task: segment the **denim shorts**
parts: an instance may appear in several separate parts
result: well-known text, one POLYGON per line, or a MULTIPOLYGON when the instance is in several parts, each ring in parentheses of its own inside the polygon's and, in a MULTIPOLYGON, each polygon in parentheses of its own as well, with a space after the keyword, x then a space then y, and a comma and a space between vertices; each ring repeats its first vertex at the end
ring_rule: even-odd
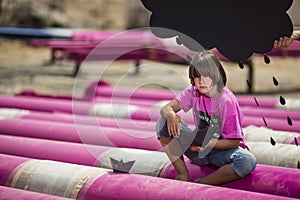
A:
POLYGON ((244 177, 249 174, 255 169, 256 165, 256 159, 253 154, 246 149, 239 147, 233 149, 225 150, 221 150, 213 148, 211 149, 207 149, 200 153, 192 151, 189 148, 192 143, 193 139, 195 136, 192 130, 184 124, 180 123, 180 135, 178 138, 174 138, 175 137, 169 135, 168 131, 166 118, 162 117, 158 121, 156 125, 156 130, 158 138, 163 137, 173 138, 175 140, 177 140, 180 145, 183 154, 189 158, 193 163, 200 165, 214 165, 218 167, 228 164, 230 164, 231 168, 241 177, 244 177))

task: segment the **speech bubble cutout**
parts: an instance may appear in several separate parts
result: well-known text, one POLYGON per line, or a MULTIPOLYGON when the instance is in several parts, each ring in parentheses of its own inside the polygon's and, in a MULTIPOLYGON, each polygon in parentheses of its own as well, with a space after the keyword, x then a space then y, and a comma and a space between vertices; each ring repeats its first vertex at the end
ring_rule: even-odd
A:
POLYGON ((273 44, 276 39, 285 36, 291 36, 293 29, 292 22, 287 12, 294 0, 228 0, 224 1, 216 0, 191 0, 187 1, 181 0, 141 0, 145 8, 152 12, 149 23, 149 27, 160 27, 176 31, 162 32, 157 32, 158 29, 152 29, 153 33, 158 37, 165 38, 178 37, 178 41, 193 51, 198 51, 197 46, 193 46, 189 38, 192 38, 208 50, 215 48, 224 56, 230 60, 235 61, 243 61, 249 59, 253 53, 262 54, 268 52, 273 48, 273 44), (181 35, 176 33, 184 33, 181 35))

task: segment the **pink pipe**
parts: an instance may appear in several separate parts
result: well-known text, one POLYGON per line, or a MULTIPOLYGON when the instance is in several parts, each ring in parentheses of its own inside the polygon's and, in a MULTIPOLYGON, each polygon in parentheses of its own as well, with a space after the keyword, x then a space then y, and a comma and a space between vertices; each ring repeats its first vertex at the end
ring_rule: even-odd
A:
MULTIPOLYGON (((60 99, 51 99, 43 98, 27 97, 17 96, 19 97, 9 96, 0 96, 0 107, 10 108, 25 109, 37 111, 54 112, 56 111, 61 112, 72 113, 76 114, 89 115, 95 103, 90 102, 82 101, 72 101, 60 99)), ((135 110, 128 113, 129 116, 123 118, 131 119, 146 120, 152 120, 153 116, 156 121, 160 116, 158 108, 150 112, 150 108, 138 106, 135 110), (149 112, 152 116, 148 114, 149 112)))
POLYGON ((101 87, 97 87, 93 82, 86 90, 85 94, 85 98, 88 99, 92 97, 99 96, 112 97, 116 97, 130 99, 134 98, 137 99, 159 100, 170 100, 174 99, 174 98, 179 91, 178 90, 175 94, 169 90, 162 90, 146 89, 142 89, 140 88, 136 90, 131 89, 133 88, 118 87, 114 87, 107 85, 101 85, 101 87))
MULTIPOLYGON (((75 100, 71 101, 66 99, 58 99, 46 98, 18 96, 0 96, 0 107, 9 108, 25 109, 30 110, 48 112, 61 112, 78 114, 85 115, 90 115, 91 111, 93 107, 96 103, 95 102, 79 101, 75 100)), ((136 106, 137 111, 133 111, 128 115, 134 115, 135 117, 131 119, 138 119, 139 115, 141 120, 145 119, 146 120, 151 120, 151 118, 148 114, 151 107, 136 106)), ((156 120, 159 115, 159 110, 156 108, 152 115, 156 116, 156 120)), ((122 105, 127 106, 127 103, 122 105)), ((131 117, 126 117, 129 118, 131 117)))
MULTIPOLYGON (((175 199, 186 200, 191 199, 222 199, 226 198, 235 199, 239 199, 242 197, 245 199, 264 199, 268 198, 275 199, 287 199, 287 197, 271 195, 227 188, 184 182, 141 175, 132 174, 114 173, 109 171, 100 174, 96 174, 88 179, 86 183, 80 189, 77 199, 125 199, 123 200, 132 199, 160 199, 164 200, 175 199)), ((0 161, 4 160, 14 164, 21 158, 16 156, 0 155, 0 161)), ((14 176, 17 171, 10 173, 10 176, 14 176)))
MULTIPOLYGON (((155 131, 156 122, 152 121, 127 119, 98 117, 78 115, 74 115, 62 113, 47 113, 43 112, 27 111, 27 113, 22 115, 17 118, 13 119, 8 119, 7 125, 4 121, 2 124, 0 119, 0 128, 2 127, 5 133, 5 127, 9 127, 10 131, 7 133, 18 134, 14 129, 14 123, 18 124, 21 122, 27 127, 31 127, 33 132, 37 130, 34 128, 37 124, 32 120, 38 120, 45 121, 49 122, 51 128, 51 125, 56 126, 57 125, 50 122, 56 122, 73 124, 80 125, 80 124, 85 125, 92 125, 96 126, 107 127, 118 128, 122 130, 131 129, 149 131, 153 133, 157 132, 155 131), (12 122, 8 121, 12 120, 12 122)), ((251 118, 247 120, 253 121, 248 124, 255 123, 261 126, 265 126, 262 119, 251 118)), ((287 138, 284 143, 287 144, 295 144, 295 137, 291 138, 287 138)), ((298 144, 300 144, 300 137, 296 137, 298 144)), ((44 135, 39 134, 37 137, 41 138, 44 135)), ((192 128, 193 128, 193 125, 188 125, 192 128)), ((73 132, 69 131, 69 134, 73 132)), ((245 128, 247 125, 245 123, 245 128)))
POLYGON ((43 200, 69 200, 71 199, 67 198, 45 194, 34 192, 29 191, 27 190, 17 189, 9 187, 6 187, 0 186, 0 199, 3 200, 43 200))
MULTIPOLYGON (((264 97, 255 97, 259 106, 259 108, 263 107, 272 108, 276 108, 279 103, 279 101, 277 99, 264 97)), ((246 95, 248 96, 241 95, 237 95, 238 103, 239 101, 240 106, 250 106, 257 107, 256 100, 255 102, 254 96, 246 95)))
MULTIPOLYGON (((295 132, 299 132, 300 128, 300 120, 296 120, 292 119, 292 125, 288 125, 287 117, 285 118, 280 118, 264 117, 267 124, 267 128, 278 130, 295 132)), ((142 110, 138 110, 136 111, 131 113, 130 118, 133 119, 140 120, 138 119, 156 121, 158 120, 160 116, 159 112, 152 110, 148 111, 148 113, 142 110)), ((244 115, 242 123, 242 127, 245 127, 251 125, 262 126, 266 126, 263 120, 263 117, 254 116, 250 116, 244 115)), ((194 124, 194 122, 192 116, 184 113, 182 113, 182 117, 185 122, 189 124, 194 124)))
MULTIPOLYGON (((17 97, 10 97, 0 96, 0 106, 5 107, 15 108, 36 110, 41 111, 47 111, 49 112, 54 111, 58 111, 70 113, 83 114, 85 115, 91 112, 93 104, 83 101, 79 101, 59 100, 43 98, 17 97)), ((139 106, 133 111, 123 118, 131 119, 156 121, 160 116, 158 109, 155 109, 139 106)), ((292 131, 296 132, 300 130, 300 120, 296 120, 291 117, 293 124, 292 126, 289 126, 286 119, 280 119, 265 117, 268 124, 268 127, 277 130, 281 130, 292 131)), ((245 115, 243 123, 243 127, 251 124, 259 126, 264 126, 264 124, 261 117, 255 117, 255 118, 245 115)), ((183 118, 187 123, 192 124, 194 123, 191 115, 183 118)), ((285 113, 285 111, 276 111, 279 112, 285 113)), ((263 112, 262 115, 267 112, 263 112)), ((296 114, 292 116, 298 116, 296 114)))
MULTIPOLYGON (((0 120, 0 134, 28 137, 63 141, 79 143, 101 145, 117 147, 137 148, 150 150, 155 151, 160 151, 162 150, 160 145, 156 138, 155 130, 152 132, 143 132, 147 134, 146 138, 144 133, 141 138, 138 135, 144 131, 138 131, 127 129, 118 129, 102 128, 86 126, 79 126, 78 130, 82 133, 80 138, 77 132, 76 128, 73 124, 69 124, 65 125, 63 123, 47 122, 42 120, 38 121, 29 119, 8 119, 6 120, 0 120), (138 133, 133 135, 133 132, 138 133)), ((288 138, 283 142, 286 144, 296 144, 296 140, 299 145, 300 143, 300 136, 288 138)))
MULTIPOLYGON (((53 99, 29 97, 25 97, 17 96, 19 97, 9 96, 0 96, 0 107, 12 108, 25 109, 39 111, 52 112, 56 111, 68 113, 73 113, 77 114, 88 115, 91 111, 94 104, 93 102, 79 101, 74 101, 58 99, 53 99)), ((150 108, 144 107, 138 107, 137 106, 138 110, 128 114, 134 116, 132 119, 142 119, 152 120, 148 114, 150 108)), ((157 120, 160 114, 157 112, 152 114, 156 116, 157 120)), ((125 118, 131 118, 130 117, 125 118)))
MULTIPOLYGON (((72 113, 72 101, 64 99, 53 99, 41 98, 33 97, 11 96, 0 96, 0 107, 12 108, 25 109, 39 111, 51 112, 56 111, 64 112, 68 113, 72 113)), ((76 102, 76 110, 77 114, 88 114, 92 106, 92 103, 83 101, 74 101, 75 104, 76 102)))
MULTIPOLYGON (((92 83, 86 88, 85 95, 86 98, 91 98, 99 96, 112 97, 117 97, 129 99, 134 98, 139 99, 166 100, 170 100, 174 99, 175 96, 181 92, 179 91, 172 91, 168 90, 156 89, 157 90, 151 89, 139 88, 135 90, 133 88, 119 87, 115 87, 108 84, 102 81, 98 82, 100 83, 94 82, 92 83)), ((252 97, 248 96, 239 96, 239 100, 241 97, 241 102, 245 104, 246 105, 250 104, 251 105, 256 106, 255 100, 252 97)), ((265 104, 271 103, 275 103, 272 101, 267 100, 265 104)))
MULTIPOLYGON (((102 160, 96 160, 102 156, 100 155, 112 147, 105 147, 90 145, 86 145, 64 142, 52 141, 26 138, 0 135, 0 152, 6 154, 21 156, 25 156, 37 159, 47 159, 91 166, 99 166, 102 160), (93 156, 89 153, 93 151, 93 156)), ((298 191, 300 184, 299 180, 300 178, 299 170, 295 169, 262 165, 258 164, 253 174, 241 179, 225 185, 223 186, 230 188, 236 188, 244 190, 290 197, 300 198, 300 194, 298 191)), ((208 175, 215 169, 210 166, 200 166, 192 164, 187 161, 186 163, 193 181, 195 178, 208 175)), ((174 179, 176 175, 174 168, 170 165, 163 168, 160 174, 160 177, 171 179, 174 179)))
POLYGON ((148 121, 142 120, 125 119, 119 118, 98 117, 92 116, 78 115, 74 115, 66 113, 61 113, 53 112, 55 113, 40 112, 30 111, 28 110, 26 114, 24 114, 17 118, 24 119, 41 120, 55 122, 70 123, 78 125, 79 124, 87 125, 91 125, 107 127, 111 127, 123 129, 130 129, 150 131, 155 131, 156 122, 147 120, 148 121))
POLYGON ((44 97, 30 96, 0 96, 0 107, 13 108, 25 109, 38 111, 51 112, 57 111, 61 112, 81 114, 88 115, 95 104, 99 103, 118 104, 122 104, 126 105, 127 104, 139 106, 144 107, 150 107, 155 102, 146 100, 139 100, 133 99, 127 100, 119 98, 111 98, 105 97, 97 98, 96 101, 88 101, 78 100, 64 99, 44 97))
MULTIPOLYGON (((18 108, 23 106, 23 109, 30 109, 48 111, 53 111, 57 110, 63 112, 73 112, 72 105, 77 105, 73 106, 75 110, 74 111, 79 114, 88 114, 95 103, 105 103, 116 104, 135 105, 139 106, 139 108, 144 110, 154 106, 161 101, 157 100, 151 99, 140 99, 140 97, 144 97, 143 94, 145 89, 141 91, 142 93, 137 92, 141 90, 136 91, 136 95, 130 96, 129 92, 128 94, 129 89, 124 91, 124 87, 120 89, 125 92, 124 94, 117 92, 115 97, 103 96, 94 98, 95 102, 91 102, 79 100, 58 99, 53 97, 47 97, 35 95, 33 96, 18 96, 14 97, 10 96, 0 96, 0 105, 4 107, 13 107, 14 105, 18 108), (34 102, 31 106, 29 102, 34 102), (127 95, 128 99, 123 97, 127 97, 124 95, 127 95), (36 105, 37 101, 40 103, 36 105)), ((281 118, 285 118, 288 116, 294 120, 300 120, 300 111, 293 111, 253 106, 241 106, 241 110, 244 115, 264 117, 281 118)), ((147 93, 151 95, 160 97, 161 95, 159 92, 155 95, 156 91, 147 89, 147 93), (153 93, 149 93, 150 90, 153 93)), ((107 86, 103 86, 103 88, 111 88, 113 87, 107 86)), ((249 97, 248 100, 252 100, 249 97)))
MULTIPOLYGON (((18 98, 10 97, 7 98, 2 96, 0 99, 0 106, 5 107, 13 107, 26 109, 30 108, 38 110, 45 110, 49 111, 56 110, 60 110, 68 112, 72 112, 72 104, 67 102, 67 100, 63 100, 63 103, 56 102, 55 100, 50 100, 48 99, 44 101, 37 101, 37 99, 33 100, 29 99, 24 100, 24 99, 19 100, 18 98)), ((143 107, 140 106, 135 110, 127 114, 129 115, 122 118, 138 120, 142 120, 157 121, 160 116, 158 109, 155 109, 143 107)), ((300 120, 295 120, 292 118, 293 125, 291 126, 287 124, 287 119, 274 118, 264 117, 267 123, 267 127, 272 129, 279 130, 291 131, 296 132, 300 130, 300 120)), ((263 117, 253 117, 245 115, 243 121, 243 127, 245 127, 252 124, 258 126, 265 126, 263 121, 263 117)), ((79 113, 83 114, 89 112, 90 112, 91 106, 85 102, 77 101, 74 105, 76 109, 75 113, 79 113), (85 105, 81 107, 82 103, 85 105)), ((192 117, 192 116, 183 113, 183 118, 187 123, 192 124, 194 123, 192 117)))
MULTIPOLYGON (((253 192, 259 192, 276 195, 291 197, 296 198, 300 198, 299 188, 300 184, 299 179, 293 178, 296 176, 300 176, 299 169, 288 168, 271 166, 258 164, 256 168, 252 174, 236 181, 228 183, 221 185, 224 187, 239 189, 245 190, 253 192)), ((185 162, 190 172, 190 177, 192 181, 198 178, 204 177, 213 172, 217 168, 211 167, 200 167, 189 162, 185 162)), ((164 168, 160 175, 161 177, 174 179, 177 175, 175 170, 171 164, 168 169, 168 167, 164 168)))
POLYGON ((105 31, 97 32, 99 31, 89 32, 87 33, 83 32, 73 33, 72 36, 72 40, 81 40, 98 41, 102 41, 106 40, 119 42, 117 41, 124 41, 141 42, 145 42, 143 43, 150 42, 154 42, 160 39, 158 38, 151 33, 152 32, 148 30, 144 31, 142 30, 138 30, 136 31, 127 31, 129 32, 121 31, 105 31))
MULTIPOLYGON (((128 88, 118 88, 112 87, 106 84, 101 82, 101 87, 97 88, 97 93, 98 91, 100 96, 96 95, 95 100, 101 102, 109 101, 105 98, 111 98, 110 102, 115 103, 127 103, 134 105, 138 105, 144 107, 148 107, 153 106, 158 103, 162 100, 169 100, 174 98, 176 96, 173 92, 165 90, 161 90, 141 89, 134 91, 128 88), (123 101, 120 99, 124 99, 123 101)), ((270 98, 256 98, 259 105, 258 107, 253 97, 249 96, 237 96, 240 106, 241 110, 244 115, 262 117, 281 118, 285 118, 288 116, 293 120, 300 120, 300 111, 292 110, 276 109, 276 107, 279 103, 278 100, 270 98)), ((95 94, 87 89, 87 94, 95 94)), ((90 89, 94 88, 96 86, 91 83, 90 89)), ((144 116, 143 115, 142 119, 148 120, 150 119, 144 116)))
POLYGON ((117 98, 106 97, 100 96, 102 97, 96 97, 92 100, 96 103, 109 103, 116 104, 114 103, 123 104, 127 104, 140 106, 147 107, 151 107, 160 102, 160 101, 144 99, 129 99, 121 98, 117 97, 117 98))
POLYGON ((111 199, 112 195, 113 195, 115 199, 155 199, 159 200, 174 199, 182 200, 199 199, 241 199, 239 198, 248 199, 286 199, 287 197, 278 196, 260 193, 257 193, 220 187, 216 187, 207 185, 202 185, 189 182, 184 182, 165 179, 160 179, 156 177, 147 177, 140 175, 136 176, 125 174, 106 173, 93 182, 86 191, 79 194, 79 199, 91 200, 98 199, 111 199))
POLYGON ((261 117, 280 118, 287 118, 287 116, 294 120, 300 120, 300 111, 292 110, 287 110, 263 107, 257 107, 245 106, 241 106, 240 108, 242 112, 245 116, 252 116, 261 117))
MULTIPOLYGON (((156 100, 170 100, 174 99, 175 95, 180 93, 180 91, 161 90, 157 89, 157 90, 141 88, 134 90, 131 88, 121 87, 117 87, 111 86, 102 81, 97 85, 97 83, 92 83, 87 87, 86 91, 85 98, 89 99, 90 98, 100 96, 112 97, 117 98, 117 97, 129 99, 144 99, 151 100, 149 99, 156 100)), ((257 107, 257 102, 260 108, 266 107, 271 108, 277 109, 275 108, 280 104, 278 99, 263 97, 256 97, 248 95, 237 95, 238 103, 239 101, 240 106, 248 106, 257 107)))
MULTIPOLYGON (((0 106, 5 107, 25 109, 42 110, 50 112, 53 111, 60 111, 69 113, 73 111, 77 114, 85 114, 89 113, 91 109, 91 105, 87 102, 79 101, 74 102, 74 106, 75 110, 72 110, 72 103, 66 100, 56 101, 53 99, 51 100, 47 99, 43 101, 39 99, 31 98, 25 98, 8 97, 0 96, 0 106)), ((142 120, 157 121, 160 116, 158 109, 154 109, 145 107, 138 106, 134 111, 128 111, 128 115, 123 117, 127 119, 142 120)), ((272 129, 289 131, 298 132, 300 129, 300 120, 295 120, 292 118, 293 125, 291 126, 287 124, 287 119, 264 117, 267 123, 267 127, 272 129)), ((243 121, 243 127, 247 126, 252 124, 258 126, 265 126, 263 121, 263 117, 253 117, 245 115, 243 121)), ((192 116, 184 113, 182 113, 184 119, 187 123, 192 124, 194 123, 192 116)))
POLYGON ((8 119, 4 120, 0 120, 0 133, 2 134, 19 136, 35 138, 39 138, 71 142, 87 144, 101 145, 106 146, 122 147, 146 149, 151 150, 156 150, 161 149, 161 146, 154 131, 152 132, 139 130, 129 129, 123 129, 107 127, 102 127, 86 125, 77 125, 64 123, 44 121, 40 120, 20 119, 8 119))
MULTIPOLYGON (((85 116, 77 116, 73 119, 72 115, 64 114, 54 114, 34 112, 31 112, 16 119, 10 119, 0 120, 0 133, 4 134, 48 139, 80 143, 122 147, 137 148, 152 150, 160 149, 160 145, 156 138, 155 122, 151 121, 147 121, 123 119, 102 118, 97 119, 85 116), (81 119, 85 123, 86 119, 93 126, 84 124, 78 123, 81 119), (98 127, 98 122, 101 127, 98 127), (122 141, 128 141, 125 143, 122 141)), ((253 121, 248 125, 256 123, 261 126, 264 126, 262 119, 251 118, 246 121, 253 121)), ((284 142, 290 144, 295 144, 295 139, 300 145, 300 137, 289 138, 284 142)), ((271 126, 280 126, 278 128, 286 129, 290 126, 279 125, 279 123, 273 120, 271 126)), ((266 119, 266 120, 269 124, 270 120, 266 119)))
POLYGON ((292 126, 289 125, 286 119, 273 118, 265 117, 265 120, 267 124, 267 126, 266 126, 262 117, 244 116, 243 119, 242 126, 245 127, 250 125, 261 126, 269 128, 276 130, 287 131, 295 132, 299 132, 300 128, 300 121, 298 120, 293 120, 293 122, 292 126))
MULTIPOLYGON (((263 117, 281 118, 285 118, 288 116, 294 120, 300 120, 300 111, 292 110, 276 109, 275 107, 271 107, 251 105, 251 98, 247 97, 248 101, 250 102, 249 105, 244 105, 244 103, 240 106, 241 110, 244 115, 263 117)), ((162 101, 161 100, 147 99, 143 99, 131 97, 126 98, 120 97, 97 96, 92 99, 94 103, 98 103, 123 104, 136 105, 142 107, 151 108, 151 107, 159 109, 161 105, 158 104, 162 101)), ((22 98, 25 97, 35 97, 43 101, 47 101, 51 102, 54 98, 57 101, 61 101, 54 97, 42 95, 37 95, 35 94, 30 96, 26 95, 27 96, 17 96, 22 98)), ((76 108, 84 104, 82 100, 72 100, 70 96, 70 102, 76 103, 76 108)), ((90 102, 84 102, 88 105, 89 104, 94 105, 90 102)), ((62 102, 66 102, 64 99, 62 102)), ((72 111, 67 111, 70 112, 72 111)))
MULTIPOLYGON (((8 179, 10 174, 14 171, 13 170, 17 169, 17 167, 29 160, 30 160, 29 158, 21 157, 17 160, 11 161, 13 160, 11 156, 2 155, 0 154, 0 185, 6 185, 8 179)), ((0 153, 5 153, 4 152, 4 151, 2 152, 2 149, 6 149, 4 148, 6 147, 1 145, 0 147, 1 149, 0 153)), ((4 142, 2 141, 0 141, 0 142, 4 142)), ((12 145, 11 147, 13 147, 12 145)))
MULTIPOLYGON (((129 99, 119 98, 115 98, 100 96, 98 97, 91 95, 91 98, 87 99, 77 98, 70 96, 57 96, 41 94, 38 94, 32 91, 27 91, 25 90, 18 94, 16 97, 33 97, 46 99, 53 99, 57 100, 58 99, 74 101, 86 101, 90 102, 93 101, 99 103, 124 103, 133 105, 146 106, 150 106, 150 107, 157 103, 159 102, 155 100, 141 99, 129 99)), ((102 83, 105 84, 107 83, 102 83)))
MULTIPOLYGON (((123 99, 119 97, 110 99, 109 97, 103 97, 97 98, 97 102, 93 102, 74 100, 61 99, 41 97, 17 96, 0 96, 0 106, 4 107, 35 110, 51 112, 56 111, 79 114, 88 115, 91 111, 93 106, 97 103, 101 103, 118 104, 126 106, 127 105, 135 105, 137 110, 130 113, 131 119, 142 120, 149 120, 156 121, 160 116, 159 111, 159 107, 156 108, 153 100, 148 101, 144 99, 123 99)), ((300 119, 300 111, 293 111, 279 110, 268 108, 257 108, 253 109, 253 107, 241 107, 241 110, 245 116, 251 116, 277 118, 283 118, 285 121, 288 115, 294 122, 294 124, 298 124, 300 119)), ((187 122, 193 124, 193 119, 187 119, 187 122)), ((188 116, 188 118, 192 118, 192 116, 188 116)))
MULTIPOLYGON (((291 127, 288 123, 287 118, 280 118, 264 117, 267 124, 267 128, 278 130, 295 132, 299 132, 300 128, 300 120, 296 120, 292 119, 292 123, 291 127)), ((158 120, 160 116, 159 112, 152 110, 149 111, 149 115, 147 112, 141 110, 137 110, 137 111, 131 113, 130 117, 131 119, 142 120, 147 120, 156 121, 158 120)), ((251 116, 244 115, 242 123, 242 127, 245 127, 251 125, 262 126, 266 126, 263 120, 263 117, 251 116)), ((183 112, 183 117, 182 117, 185 122, 189 124, 193 124, 194 122, 192 116, 184 114, 183 112)))
MULTIPOLYGON (((112 148, 110 147, 82 144, 68 142, 56 141, 41 139, 22 137, 4 135, 0 135, 1 141, 0 149, 0 153, 38 159, 54 160, 57 161, 90 166, 99 166, 100 162, 96 159, 104 152, 112 148)), ((9 169, 9 170, 13 169, 21 163, 7 167, 6 165, 10 164, 10 162, 0 162, 0 170, 9 169)), ((23 158, 23 162, 27 161, 27 158, 23 158)), ((6 182, 0 182, 2 185, 6 182)))

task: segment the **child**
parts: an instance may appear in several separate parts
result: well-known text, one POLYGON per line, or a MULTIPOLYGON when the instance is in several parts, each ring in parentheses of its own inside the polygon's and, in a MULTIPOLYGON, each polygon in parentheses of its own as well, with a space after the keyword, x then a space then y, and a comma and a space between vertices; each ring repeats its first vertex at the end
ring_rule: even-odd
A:
POLYGON ((192 60, 189 69, 189 77, 191 81, 191 85, 186 88, 177 96, 160 110, 162 117, 157 124, 157 134, 160 141, 171 161, 177 173, 176 179, 185 181, 189 181, 189 173, 183 159, 183 153, 194 163, 201 165, 213 164, 219 167, 215 172, 203 178, 195 180, 195 182, 213 185, 218 185, 241 178, 251 173, 256 168, 256 159, 247 149, 243 137, 241 122, 242 118, 237 100, 233 93, 225 86, 227 80, 225 72, 218 58, 212 53, 208 51, 199 52, 192 60), (194 120, 196 127, 194 132, 182 122, 180 116, 175 114, 182 109, 186 112, 192 109, 194 120))

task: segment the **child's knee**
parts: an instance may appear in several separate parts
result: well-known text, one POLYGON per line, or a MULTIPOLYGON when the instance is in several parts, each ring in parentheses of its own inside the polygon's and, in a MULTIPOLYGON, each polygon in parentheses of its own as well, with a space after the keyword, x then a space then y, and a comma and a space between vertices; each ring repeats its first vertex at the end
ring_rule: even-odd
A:
POLYGON ((156 131, 158 138, 163 137, 170 137, 169 133, 168 132, 167 123, 166 118, 162 117, 157 121, 156 126, 156 131))
POLYGON ((234 154, 233 162, 231 164, 232 169, 241 177, 244 177, 252 173, 256 167, 256 161, 255 157, 251 154, 250 153, 248 154, 234 154))

